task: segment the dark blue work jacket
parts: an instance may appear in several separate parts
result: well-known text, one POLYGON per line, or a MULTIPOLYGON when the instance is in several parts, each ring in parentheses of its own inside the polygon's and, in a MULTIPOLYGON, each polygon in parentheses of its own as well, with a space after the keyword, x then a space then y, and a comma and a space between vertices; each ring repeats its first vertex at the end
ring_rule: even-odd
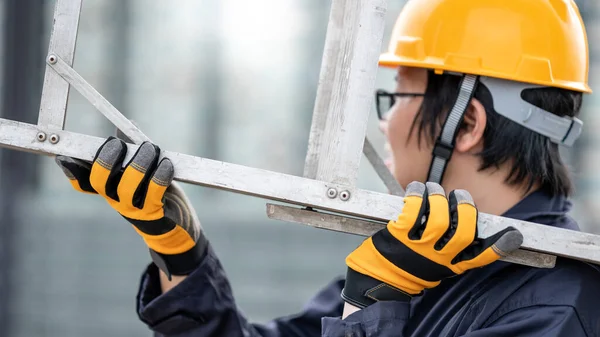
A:
MULTIPOLYGON (((585 263, 559 258, 554 269, 538 269, 498 261, 490 265, 444 281, 438 287, 428 290, 420 297, 413 299, 411 303, 379 302, 349 316, 345 320, 341 319, 343 304, 340 293, 344 283, 343 279, 335 280, 315 295, 299 314, 275 319, 266 324, 249 323, 236 306, 229 283, 221 265, 213 250, 209 248, 209 253, 199 268, 180 284, 165 294, 161 294, 157 267, 151 264, 142 277, 137 303, 139 317, 160 336, 197 337, 232 337, 253 336, 275 337, 426 336, 474 336, 581 337, 600 337, 600 268, 585 263)), ((571 206, 569 201, 561 197, 549 197, 540 191, 530 195, 503 215, 509 217, 564 228, 578 230, 577 224, 566 215, 571 206)))

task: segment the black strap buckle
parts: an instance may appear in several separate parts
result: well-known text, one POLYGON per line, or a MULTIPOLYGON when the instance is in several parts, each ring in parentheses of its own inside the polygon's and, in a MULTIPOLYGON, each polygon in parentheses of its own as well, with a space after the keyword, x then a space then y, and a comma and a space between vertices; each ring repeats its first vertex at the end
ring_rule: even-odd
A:
POLYGON ((448 144, 443 142, 440 138, 438 138, 435 143, 432 153, 435 157, 440 157, 446 160, 446 161, 450 160, 454 147, 452 144, 448 144))

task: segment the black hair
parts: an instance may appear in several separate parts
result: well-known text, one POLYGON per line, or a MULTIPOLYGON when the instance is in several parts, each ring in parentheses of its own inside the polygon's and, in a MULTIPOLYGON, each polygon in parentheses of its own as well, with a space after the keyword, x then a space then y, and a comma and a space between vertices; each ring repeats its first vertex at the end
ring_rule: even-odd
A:
MULTIPOLYGON (((507 184, 515 186, 525 184, 527 193, 537 182, 543 190, 552 195, 570 196, 573 192, 573 186, 568 169, 560 158, 558 145, 549 139, 510 120, 494 111, 493 98, 489 90, 480 82, 477 86, 474 96, 482 104, 486 111, 487 121, 483 137, 483 149, 478 155, 481 159, 480 171, 497 167, 508 162, 511 168, 505 180, 507 184)), ((458 96, 461 77, 447 74, 438 75, 428 70, 428 83, 423 102, 413 122, 410 134, 417 127, 419 139, 425 134, 425 138, 433 144, 443 125, 444 119, 458 96)), ((578 115, 582 102, 582 93, 556 88, 525 89, 521 95, 524 100, 536 106, 559 116, 574 117, 578 115)))

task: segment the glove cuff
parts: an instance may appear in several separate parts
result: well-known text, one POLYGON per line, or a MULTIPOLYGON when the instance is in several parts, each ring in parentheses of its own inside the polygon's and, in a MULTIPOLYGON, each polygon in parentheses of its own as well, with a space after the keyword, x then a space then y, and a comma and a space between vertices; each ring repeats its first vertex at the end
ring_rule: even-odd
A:
POLYGON ((345 285, 342 291, 341 296, 345 301, 361 309, 366 307, 379 301, 395 301, 408 302, 411 300, 412 296, 401 290, 371 277, 357 272, 348 267, 347 271, 345 285))
POLYGON ((204 258, 205 257, 208 245, 208 241, 205 236, 201 234, 194 247, 184 253, 172 255, 163 254, 150 249, 149 250, 152 259, 155 265, 166 274, 170 282, 172 275, 187 275, 194 271, 204 258))

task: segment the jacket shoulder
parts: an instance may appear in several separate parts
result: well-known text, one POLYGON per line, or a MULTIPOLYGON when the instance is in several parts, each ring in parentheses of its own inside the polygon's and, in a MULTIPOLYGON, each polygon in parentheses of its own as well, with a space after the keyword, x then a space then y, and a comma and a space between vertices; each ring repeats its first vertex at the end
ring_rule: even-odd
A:
POLYGON ((573 309, 586 329, 594 329, 597 319, 600 315, 600 306, 597 305, 597 301, 600 297, 600 266, 574 260, 558 257, 555 268, 546 269, 518 266, 514 265, 503 270, 497 277, 507 277, 506 281, 511 280, 511 286, 503 282, 508 292, 494 312, 486 321, 493 321, 497 318, 513 311, 525 308, 547 307, 551 306, 558 307, 569 307, 573 309))
POLYGON ((526 283, 521 291, 530 292, 538 302, 557 305, 568 305, 576 307, 589 303, 591 299, 596 299, 600 298, 600 266, 595 265, 584 262, 558 257, 555 267, 550 269, 534 269, 531 281, 526 283))

